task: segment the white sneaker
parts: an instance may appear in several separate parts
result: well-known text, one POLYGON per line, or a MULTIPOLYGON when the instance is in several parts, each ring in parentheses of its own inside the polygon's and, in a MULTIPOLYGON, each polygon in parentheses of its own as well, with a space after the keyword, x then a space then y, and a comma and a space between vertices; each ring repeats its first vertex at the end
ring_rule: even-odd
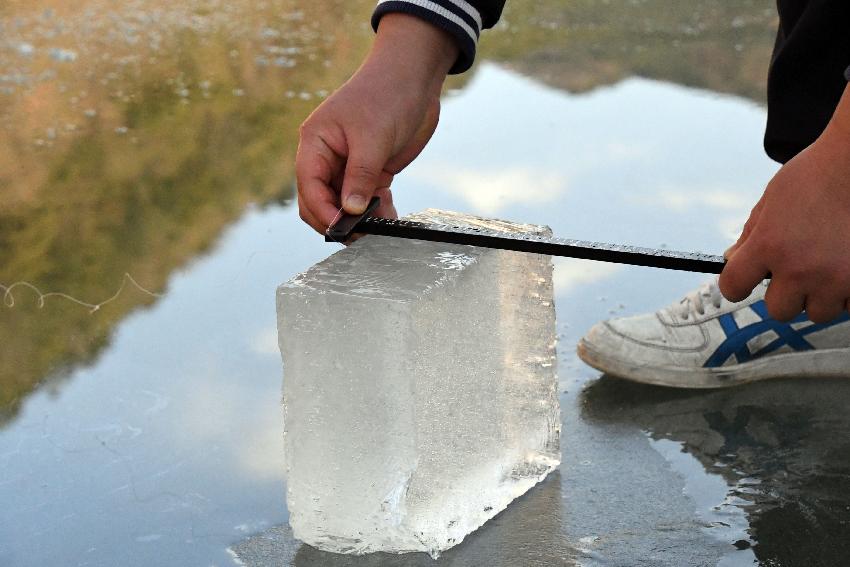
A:
POLYGON ((821 377, 850 376, 850 316, 846 313, 827 324, 815 324, 802 314, 789 323, 778 322, 768 316, 764 300, 767 282, 760 285, 747 300, 737 303, 728 302, 721 295, 715 279, 674 304, 655 313, 609 320, 595 325, 578 344, 578 354, 583 361, 606 374, 644 383, 681 388, 707 388, 726 387, 763 379, 783 377, 821 377))

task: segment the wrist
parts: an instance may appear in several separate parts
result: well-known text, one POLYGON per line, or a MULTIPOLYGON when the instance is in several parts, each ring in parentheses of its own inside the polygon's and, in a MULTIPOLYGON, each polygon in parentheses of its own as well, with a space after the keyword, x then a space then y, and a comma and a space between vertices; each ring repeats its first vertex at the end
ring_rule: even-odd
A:
POLYGON ((432 95, 438 96, 446 76, 458 57, 459 49, 453 35, 417 17, 399 13, 385 14, 381 19, 373 45, 364 65, 396 78, 399 83, 411 86, 432 95))
POLYGON ((846 158, 850 156, 850 84, 847 85, 841 98, 831 119, 821 137, 824 143, 830 147, 836 154, 846 158))
POLYGON ((850 87, 848 87, 825 130, 811 146, 804 151, 809 157, 803 161, 813 168, 808 174, 809 178, 808 183, 801 190, 829 199, 835 207, 850 209, 850 195, 848 183, 850 176, 850 87))

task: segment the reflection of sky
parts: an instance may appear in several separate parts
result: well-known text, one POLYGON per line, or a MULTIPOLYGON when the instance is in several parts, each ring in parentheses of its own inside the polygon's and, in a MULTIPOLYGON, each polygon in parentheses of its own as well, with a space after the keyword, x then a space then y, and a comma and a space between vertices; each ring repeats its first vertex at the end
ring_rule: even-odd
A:
MULTIPOLYGON (((171 557, 179 565, 227 562, 224 547, 285 518, 281 455, 280 364, 276 349, 274 287, 336 250, 301 223, 292 207, 251 212, 223 236, 217 249, 172 278, 167 296, 150 309, 131 316, 118 327, 111 345, 91 367, 77 370, 55 398, 42 391, 31 396, 17 420, 0 433, 0 563, 18 565, 62 564, 67 557, 90 558, 93 564, 155 565, 171 557)), ((420 160, 397 178, 396 201, 401 213, 437 207, 550 225, 559 236, 720 252, 743 221, 775 167, 760 152, 764 111, 747 102, 636 78, 578 96, 558 91, 486 63, 463 91, 445 100, 440 130, 420 160)), ((567 387, 592 374, 586 367, 572 371, 571 343, 592 323, 613 313, 633 313, 658 307, 705 278, 699 275, 557 260, 556 285, 563 357, 569 362, 560 379, 567 387)))
POLYGON ((43 392, 31 396, 14 425, 0 433, 0 499, 4 504, 0 517, 0 559, 12 549, 12 565, 61 565, 64 557, 88 558, 94 564, 159 565, 164 557, 183 558, 173 564, 203 564, 215 557, 220 564, 230 563, 223 547, 242 536, 285 520, 280 405, 280 357, 269 345, 269 330, 275 328, 274 285, 318 260, 328 249, 319 243, 308 252, 291 244, 303 236, 291 212, 276 208, 264 213, 249 213, 224 239, 218 250, 172 279, 167 295, 150 310, 133 315, 121 324, 109 348, 93 367, 77 370, 55 399, 43 392))
MULTIPOLYGON (((764 155, 762 147, 765 110, 746 100, 638 78, 573 96, 492 64, 483 64, 465 89, 444 100, 440 128, 420 158, 396 179, 394 195, 400 214, 430 206, 549 225, 557 236, 720 254, 732 242, 777 166, 764 155)), ((661 307, 706 279, 701 275, 556 259, 556 290, 560 298, 582 289, 602 304, 597 311, 567 306, 568 312, 558 314, 561 321, 583 331, 599 318, 661 307)))
POLYGON ((632 79, 582 95, 570 95, 490 64, 483 65, 467 88, 444 102, 441 126, 432 144, 398 181, 398 202, 416 209, 444 196, 457 209, 549 225, 565 236, 656 245, 666 243, 682 248, 723 246, 743 221, 775 167, 760 151, 765 117, 763 110, 749 102, 642 79, 632 79))

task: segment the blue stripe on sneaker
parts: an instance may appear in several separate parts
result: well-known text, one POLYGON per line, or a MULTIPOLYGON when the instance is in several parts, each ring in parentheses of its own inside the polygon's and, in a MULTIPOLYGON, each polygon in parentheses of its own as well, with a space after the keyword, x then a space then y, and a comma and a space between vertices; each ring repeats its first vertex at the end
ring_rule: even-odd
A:
POLYGON ((736 322, 732 313, 728 313, 719 317, 719 322, 726 336, 729 337, 735 334, 740 329, 736 322))
POLYGON ((813 350, 815 348, 804 337, 809 334, 846 322, 850 320, 850 314, 845 313, 832 321, 822 324, 813 324, 801 330, 795 330, 791 325, 795 323, 800 323, 808 320, 804 312, 788 323, 782 323, 769 317, 766 306, 763 300, 755 303, 749 307, 763 320, 740 328, 731 313, 722 315, 718 319, 726 338, 704 364, 704 367, 718 367, 723 365, 733 354, 739 364, 759 358, 787 345, 797 351, 813 350), (777 334, 778 338, 754 353, 750 352, 747 343, 754 338, 770 330, 777 334))
MULTIPOLYGON (((730 338, 736 335, 740 329, 732 313, 728 313, 721 316, 718 320, 727 338, 730 338)), ((734 354, 739 363, 749 360, 750 354, 745 341, 742 345, 734 341, 729 344, 731 351, 730 355, 734 354)))
MULTIPOLYGON (((844 322, 850 321, 850 314, 844 313, 836 319, 824 324, 814 324, 796 331, 800 337, 819 331, 844 322)), ((769 354, 787 343, 781 335, 775 340, 758 351, 752 356, 755 358, 769 354)), ((815 349, 808 341, 804 341, 809 348, 804 350, 815 349)))

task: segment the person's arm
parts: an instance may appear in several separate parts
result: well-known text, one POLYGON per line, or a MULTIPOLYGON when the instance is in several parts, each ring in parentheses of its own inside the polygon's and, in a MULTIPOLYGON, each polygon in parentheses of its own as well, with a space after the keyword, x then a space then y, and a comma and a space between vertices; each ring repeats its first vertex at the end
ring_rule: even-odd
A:
POLYGON ((301 126, 296 162, 299 207, 301 218, 319 232, 323 232, 336 216, 340 207, 353 214, 362 213, 372 195, 382 196, 382 206, 375 214, 391 218, 396 215, 389 189, 393 176, 410 163, 421 151, 435 130, 438 118, 440 90, 448 71, 457 59, 458 49, 451 35, 420 19, 403 14, 390 14, 383 17, 370 53, 356 73, 316 109, 301 126))
POLYGON ((376 37, 370 53, 354 76, 322 103, 302 125, 296 162, 300 218, 322 233, 336 216, 341 206, 352 215, 362 212, 373 195, 381 196, 382 205, 374 214, 391 218, 396 216, 389 187, 394 176, 418 156, 434 132, 438 121, 440 92, 448 72, 463 72, 471 65, 481 29, 495 25, 505 0, 389 0, 379 2, 372 19, 376 37))
POLYGON ((372 17, 372 25, 376 32, 383 16, 392 13, 403 13, 414 16, 428 22, 452 35, 460 48, 459 55, 449 73, 460 73, 465 71, 471 66, 476 54, 478 40, 482 31, 492 27, 498 22, 505 4, 505 0, 379 0, 372 17))
MULTIPOLYGON (((720 288, 724 296, 731 301, 743 300, 769 272, 772 276, 766 299, 769 314, 774 318, 788 321, 805 309, 812 322, 827 322, 850 308, 850 85, 845 90, 827 127, 816 141, 784 165, 769 183, 762 197, 752 212, 741 237, 727 252, 728 263, 720 278, 720 288)), ((845 75, 850 81, 850 69, 845 75)))

